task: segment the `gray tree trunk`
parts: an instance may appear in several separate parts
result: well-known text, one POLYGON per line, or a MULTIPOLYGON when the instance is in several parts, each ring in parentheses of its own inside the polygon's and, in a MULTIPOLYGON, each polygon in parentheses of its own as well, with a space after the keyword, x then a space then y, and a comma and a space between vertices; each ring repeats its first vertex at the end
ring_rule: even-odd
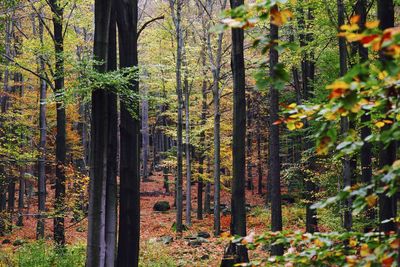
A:
POLYGON ((182 193, 183 170, 182 165, 183 153, 182 130, 182 117, 183 101, 181 69, 182 67, 182 60, 183 38, 183 31, 181 25, 181 14, 182 10, 183 2, 182 0, 169 0, 171 12, 175 26, 177 47, 176 56, 176 91, 178 98, 178 110, 177 133, 177 162, 176 191, 176 206, 177 210, 176 217, 176 228, 177 232, 182 232, 183 228, 182 222, 183 216, 183 200, 182 193))

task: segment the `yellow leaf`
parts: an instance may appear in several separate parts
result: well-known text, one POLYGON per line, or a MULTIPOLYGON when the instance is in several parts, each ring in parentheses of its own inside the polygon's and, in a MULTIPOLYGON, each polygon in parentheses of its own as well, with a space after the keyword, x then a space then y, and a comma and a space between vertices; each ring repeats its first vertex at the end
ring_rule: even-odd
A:
POLYGON ((365 257, 371 254, 371 250, 369 249, 368 244, 362 244, 360 250, 360 255, 363 257, 365 257))
POLYGON ((384 80, 387 76, 388 78, 388 73, 385 71, 383 71, 378 74, 378 78, 381 80, 384 80))
POLYGON ((290 103, 292 104, 288 105, 288 109, 289 108, 293 109, 297 107, 297 104, 295 103, 290 103))
POLYGON ((343 81, 339 80, 338 80, 333 83, 325 87, 328 89, 349 89, 350 87, 350 85, 343 81))
POLYGON ((355 239, 350 239, 349 246, 351 247, 355 247, 357 244, 357 240, 355 239))
POLYGON ((314 244, 319 247, 323 247, 324 246, 324 242, 321 241, 321 240, 317 238, 317 239, 314 240, 314 244))
POLYGON ((377 196, 373 194, 374 195, 370 195, 365 198, 369 207, 374 207, 376 205, 377 201, 377 196))
POLYGON ((287 128, 291 131, 295 130, 296 128, 296 126, 294 122, 291 122, 287 123, 287 128))
POLYGON ((375 20, 377 21, 370 21, 366 22, 365 27, 366 25, 366 28, 370 29, 377 28, 379 26, 380 22, 381 21, 375 20))
POLYGON ((300 129, 303 128, 304 124, 303 122, 299 121, 295 123, 295 127, 296 129, 300 129))
POLYGON ((382 121, 378 121, 380 122, 376 122, 375 125, 376 127, 381 128, 385 126, 385 123, 382 121))
POLYGON ((339 28, 343 31, 349 31, 351 32, 359 30, 359 26, 357 24, 353 24, 349 25, 350 24, 347 24, 343 25, 339 28))

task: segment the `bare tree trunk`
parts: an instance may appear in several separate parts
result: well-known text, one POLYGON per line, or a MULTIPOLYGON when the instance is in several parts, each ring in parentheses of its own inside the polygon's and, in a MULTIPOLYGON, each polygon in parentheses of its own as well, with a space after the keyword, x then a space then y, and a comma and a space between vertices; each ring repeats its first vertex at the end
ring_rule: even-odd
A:
MULTIPOLYGON (((148 168, 149 148, 149 133, 148 116, 148 112, 149 108, 147 96, 147 89, 146 84, 144 87, 143 85, 143 90, 142 111, 142 176, 142 181, 147 183, 149 174, 148 168)), ((154 158, 153 163, 155 160, 155 156, 154 154, 154 158)), ((155 133, 153 133, 153 138, 155 135, 155 133)), ((153 146, 155 146, 154 142, 153 141, 153 146)))
MULTIPOLYGON (((45 221, 44 215, 45 211, 46 195, 46 149, 47 127, 46 118, 47 96, 47 83, 44 79, 40 79, 40 87, 39 128, 39 147, 38 170, 38 212, 39 214, 37 223, 36 234, 36 239, 44 239, 45 221)), ((43 42, 44 26, 40 18, 39 20, 39 25, 38 29, 41 46, 43 46, 43 42)), ((45 64, 42 54, 39 57, 39 71, 42 76, 45 70, 45 64)), ((41 9, 39 17, 43 15, 41 9)))
POLYGON ((186 150, 185 154, 186 158, 186 223, 189 227, 191 224, 191 208, 192 210, 191 203, 191 161, 190 157, 191 153, 190 134, 190 91, 188 79, 187 75, 187 71, 185 69, 184 87, 185 99, 184 104, 185 102, 185 132, 186 142, 185 146, 186 150))
MULTIPOLYGON (((346 41, 344 37, 339 37, 339 45, 340 67, 340 75, 343 76, 347 73, 347 54, 346 41)), ((344 186, 351 186, 353 181, 354 169, 352 162, 352 160, 347 157, 343 160, 343 180, 344 186)), ((343 225, 346 230, 350 231, 352 227, 352 215, 351 208, 352 204, 351 197, 345 201, 344 221, 344 225, 343 225)), ((345 8, 342 0, 337 0, 338 14, 338 26, 345 24, 345 8)), ((342 134, 347 134, 351 126, 348 117, 341 117, 341 126, 342 134)))
MULTIPOLYGON (((118 156, 118 98, 115 92, 107 92, 108 98, 108 137, 107 160, 107 176, 106 189, 105 212, 105 241, 106 245, 105 256, 105 266, 115 266, 116 259, 117 231, 117 176, 118 164, 117 160, 118 156)), ((112 7, 111 11, 109 31, 108 52, 107 71, 112 71, 117 69, 117 51, 116 28, 116 12, 115 7, 112 7)))
MULTIPOLYGON (((233 166, 231 194, 231 222, 230 231, 232 235, 246 236, 246 218, 245 177, 246 157, 245 157, 246 123, 246 107, 245 84, 244 40, 244 30, 235 28, 232 31, 232 39, 231 62, 233 78, 233 147, 232 151, 233 157, 232 168, 233 166)), ((232 243, 230 247, 236 263, 241 263, 249 261, 246 247, 242 245, 232 243)), ((230 0, 231 8, 235 8, 244 4, 244 0, 230 0)))
MULTIPOLYGON (((272 85, 270 89, 270 131, 269 149, 270 165, 269 169, 271 182, 271 231, 282 231, 282 217, 281 196, 280 173, 281 164, 280 159, 279 125, 274 124, 279 118, 279 91, 272 85)), ((270 52, 270 75, 272 78, 276 77, 274 69, 279 60, 278 52, 275 47, 271 47, 270 52)), ((273 41, 277 41, 279 37, 278 32, 278 26, 270 22, 270 39, 273 41)), ((283 255, 283 245, 276 245, 272 247, 271 255, 283 255)), ((273 6, 270 11, 278 11, 278 6, 273 6)))
MULTIPOLYGON (((89 195, 88 228, 86 267, 101 267, 105 265, 105 252, 106 248, 105 231, 105 219, 106 213, 105 209, 106 195, 106 189, 108 172, 107 167, 108 159, 108 128, 108 94, 104 88, 99 88, 92 92, 92 111, 91 134, 90 172, 91 178, 90 182, 89 195)), ((94 59, 106 62, 108 59, 108 48, 111 10, 111 2, 106 0, 95 0, 95 23, 94 46, 94 59)), ((103 73, 107 71, 107 63, 97 66, 98 71, 103 73)))
POLYGON ((64 217, 65 207, 65 182, 66 178, 65 174, 66 160, 66 113, 64 99, 64 41, 63 18, 63 8, 57 0, 50 0, 49 3, 53 14, 54 40, 54 46, 56 62, 55 65, 55 72, 54 87, 55 93, 58 97, 56 106, 57 110, 56 115, 57 126, 56 143, 56 171, 55 194, 55 201, 54 206, 57 214, 54 218, 54 240, 58 246, 64 246, 65 242, 64 217))
POLYGON ((25 173, 23 169, 22 168, 24 167, 19 167, 21 168, 20 175, 19 183, 18 200, 18 219, 16 225, 20 227, 24 225, 23 222, 23 214, 24 204, 25 186, 25 182, 24 175, 25 173))
MULTIPOLYGON (((140 222, 140 122, 138 118, 139 114, 139 102, 135 98, 128 96, 121 96, 120 140, 120 201, 119 224, 118 248, 117 267, 138 266, 139 258, 140 222)), ((120 66, 121 68, 138 66, 137 26, 138 21, 138 4, 137 0, 117 0, 117 18, 119 37, 119 44, 120 66)), ((129 88, 133 96, 139 93, 139 84, 137 80, 132 80, 129 88)))
MULTIPOLYGON (((388 197, 385 192, 379 195, 379 211, 380 231, 385 232, 396 231, 396 222, 393 220, 396 218, 397 208, 397 193, 392 197, 388 197), (381 222, 386 221, 383 223, 381 222)), ((394 26, 394 4, 393 0, 378 0, 378 18, 380 21, 380 28, 383 30, 394 26)), ((392 165, 397 158, 397 141, 392 141, 387 147, 381 149, 379 157, 380 163, 379 162, 381 169, 385 166, 392 165)), ((392 59, 388 56, 381 52, 380 59, 383 64, 392 59)), ((386 124, 381 131, 387 131, 391 126, 386 124)))
POLYGON ((183 4, 183 0, 169 0, 170 4, 171 12, 174 22, 175 26, 177 47, 176 58, 176 91, 178 98, 178 110, 177 133, 177 165, 176 188, 176 206, 177 210, 176 217, 176 228, 177 232, 182 232, 183 228, 182 222, 183 214, 183 207, 182 186, 183 174, 182 161, 183 155, 182 128, 182 111, 183 107, 182 86, 181 68, 182 64, 183 35, 181 25, 181 13, 183 4))

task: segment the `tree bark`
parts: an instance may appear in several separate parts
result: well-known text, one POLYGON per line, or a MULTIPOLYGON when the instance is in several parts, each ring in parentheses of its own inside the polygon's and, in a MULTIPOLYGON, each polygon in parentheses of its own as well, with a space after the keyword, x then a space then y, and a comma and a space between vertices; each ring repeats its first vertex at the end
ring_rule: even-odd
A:
MULTIPOLYGON (((233 166, 231 196, 232 213, 231 214, 231 225, 230 230, 232 235, 246 236, 246 212, 245 205, 246 201, 245 196, 245 166, 246 162, 245 153, 246 127, 246 109, 245 86, 245 74, 244 51, 244 33, 243 29, 232 29, 232 49, 231 62, 233 77, 233 148, 232 152, 233 156, 233 166)), ((246 248, 244 246, 234 245, 236 253, 239 262, 248 262, 248 257, 246 248)), ((231 8, 235 8, 244 4, 244 0, 230 0, 231 8)))
MULTIPOLYGON (((105 257, 105 266, 115 266, 115 262, 117 239, 117 176, 118 164, 117 160, 118 156, 118 104, 117 102, 118 98, 115 92, 114 93, 110 87, 111 91, 107 92, 108 98, 108 136, 107 159, 107 176, 106 189, 105 212, 105 240, 106 244, 105 257)), ((111 7, 111 11, 109 31, 108 52, 107 71, 113 71, 117 69, 117 56, 116 23, 116 14, 115 7, 111 7)))
MULTIPOLYGON (((122 97, 121 101, 120 137, 120 201, 118 251, 117 264, 118 267, 138 266, 139 254, 140 222, 140 123, 138 118, 139 114, 139 104, 137 98, 132 98, 122 97)), ((136 0, 117 0, 117 21, 119 33, 119 45, 120 67, 138 67, 137 36, 138 4, 136 0)), ((132 94, 139 94, 139 84, 137 80, 131 82, 130 90, 132 94)))
POLYGON ((177 162, 176 191, 176 206, 177 210, 176 217, 176 228, 177 232, 182 232, 183 228, 182 222, 183 214, 183 198, 182 194, 183 168, 183 159, 182 124, 182 117, 183 101, 181 69, 182 65, 183 34, 181 26, 181 14, 182 10, 183 2, 182 0, 169 0, 170 4, 171 12, 175 26, 177 47, 176 54, 176 91, 178 99, 178 107, 177 130, 177 162))
MULTIPOLYGON (((379 211, 380 231, 385 232, 396 231, 396 224, 394 220, 396 217, 397 203, 396 205, 397 197, 397 193, 392 197, 388 197, 385 192, 379 195, 379 211), (385 224, 381 222, 386 221, 385 224)), ((380 27, 383 31, 388 28, 394 27, 394 5, 393 0, 378 0, 378 18, 380 21, 380 27)), ((381 148, 379 158, 381 169, 385 166, 392 165, 397 157, 397 141, 393 141, 385 148, 381 148)), ((386 62, 391 60, 391 58, 383 53, 380 54, 380 59, 383 64, 386 62)), ((382 129, 382 131, 386 131, 390 129, 390 125, 385 125, 382 129)))
POLYGON ((54 46, 56 62, 55 63, 55 71, 54 88, 56 97, 58 97, 56 105, 57 110, 56 115, 57 132, 56 137, 56 171, 55 194, 55 204, 56 215, 54 218, 54 239, 57 245, 64 246, 65 244, 64 214, 65 210, 65 182, 66 178, 65 174, 66 160, 66 114, 64 98, 64 41, 63 18, 63 7, 61 7, 59 1, 55 0, 50 0, 49 2, 53 15, 52 22, 53 20, 54 36, 54 46))
MULTIPOLYGON (((271 182, 271 231, 282 231, 282 217, 281 196, 280 173, 280 160, 279 125, 274 124, 279 118, 279 91, 272 85, 270 88, 270 136, 269 145, 270 167, 269 169, 271 182)), ((279 59, 278 51, 273 47, 270 48, 270 75, 273 79, 276 75, 274 69, 278 63, 279 59)), ((274 41, 279 39, 278 31, 278 26, 270 22, 270 39, 274 41)), ((272 247, 271 255, 283 255, 283 245, 276 245, 272 247)), ((274 6, 271 10, 275 9, 277 11, 278 7, 274 6)))
MULTIPOLYGON (((47 127, 46 119, 47 101, 47 83, 44 79, 40 79, 40 87, 39 128, 39 146, 38 169, 38 212, 39 214, 37 223, 36 234, 36 239, 44 239, 45 221, 44 215, 45 211, 46 195, 46 149, 47 127)), ((40 18, 39 20, 39 25, 38 29, 41 46, 43 46, 43 42, 44 26, 40 18)), ((43 56, 39 56, 39 71, 43 76, 45 69, 45 64, 43 56)), ((42 16, 42 10, 39 16, 42 16)))

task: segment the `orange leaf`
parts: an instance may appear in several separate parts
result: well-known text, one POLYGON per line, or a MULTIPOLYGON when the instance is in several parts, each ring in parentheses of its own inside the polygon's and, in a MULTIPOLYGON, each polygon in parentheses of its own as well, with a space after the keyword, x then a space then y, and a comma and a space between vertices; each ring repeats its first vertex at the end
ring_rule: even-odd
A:
POLYGON ((359 22, 360 20, 360 16, 359 15, 355 15, 350 18, 350 22, 351 24, 355 24, 359 22))

